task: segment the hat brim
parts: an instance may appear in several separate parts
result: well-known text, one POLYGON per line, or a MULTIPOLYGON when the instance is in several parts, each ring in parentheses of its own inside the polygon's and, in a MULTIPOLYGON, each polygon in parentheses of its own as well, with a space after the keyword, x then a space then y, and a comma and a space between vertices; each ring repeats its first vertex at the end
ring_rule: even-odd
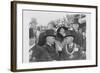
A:
POLYGON ((73 35, 67 35, 63 38, 70 37, 76 38, 75 37, 74 35, 73 35))
POLYGON ((56 37, 56 35, 46 35, 45 37, 51 36, 52 37, 56 37))

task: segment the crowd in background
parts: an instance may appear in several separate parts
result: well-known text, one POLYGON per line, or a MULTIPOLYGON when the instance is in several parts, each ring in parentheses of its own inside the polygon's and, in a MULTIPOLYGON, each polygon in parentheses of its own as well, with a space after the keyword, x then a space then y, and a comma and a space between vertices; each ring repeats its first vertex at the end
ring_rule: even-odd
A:
POLYGON ((29 39, 30 51, 29 49, 30 57, 30 62, 47 61, 51 61, 68 60, 79 60, 86 59, 86 15, 82 14, 69 14, 71 15, 66 15, 65 17, 54 20, 52 20, 49 22, 48 22, 47 26, 43 26, 43 25, 40 26, 35 18, 32 18, 32 19, 29 25, 30 26, 29 29, 29 39))

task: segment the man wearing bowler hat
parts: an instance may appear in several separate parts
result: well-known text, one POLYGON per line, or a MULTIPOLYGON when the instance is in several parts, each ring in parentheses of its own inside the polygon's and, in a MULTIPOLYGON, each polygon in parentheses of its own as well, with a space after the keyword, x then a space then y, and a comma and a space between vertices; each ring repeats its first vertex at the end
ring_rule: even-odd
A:
POLYGON ((48 29, 50 30, 46 30, 43 34, 40 35, 38 44, 35 45, 31 50, 32 50, 32 54, 30 60, 30 62, 35 62, 48 61, 52 61, 57 60, 58 56, 58 54, 55 47, 54 42, 55 44, 55 35, 54 30, 48 29))
POLYGON ((44 50, 48 53, 49 56, 52 61, 58 60, 58 57, 59 55, 55 47, 55 35, 56 37, 54 30, 46 30, 46 37, 45 35, 46 42, 44 46, 43 45, 44 50))

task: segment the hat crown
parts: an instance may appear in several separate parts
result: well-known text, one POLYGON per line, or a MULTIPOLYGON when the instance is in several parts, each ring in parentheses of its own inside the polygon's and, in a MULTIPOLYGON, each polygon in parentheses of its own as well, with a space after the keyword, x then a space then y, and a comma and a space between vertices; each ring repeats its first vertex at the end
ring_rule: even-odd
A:
POLYGON ((46 30, 46 37, 49 36, 56 36, 54 30, 50 29, 48 30, 46 30))
POLYGON ((73 36, 75 35, 73 35, 71 30, 67 30, 66 33, 66 34, 65 38, 69 36, 75 37, 73 36))

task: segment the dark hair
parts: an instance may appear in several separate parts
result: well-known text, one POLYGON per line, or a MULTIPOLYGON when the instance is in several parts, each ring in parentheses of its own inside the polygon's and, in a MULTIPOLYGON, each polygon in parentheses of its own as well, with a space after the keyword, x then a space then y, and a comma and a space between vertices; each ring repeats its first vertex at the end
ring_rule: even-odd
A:
POLYGON ((63 28, 65 31, 69 29, 67 28, 63 26, 64 27, 59 27, 57 31, 57 40, 58 38, 60 42, 62 42, 64 38, 60 33, 60 30, 63 28))
POLYGON ((67 30, 69 29, 67 28, 63 26, 64 27, 59 27, 57 31, 58 34, 62 28, 66 31, 67 30))

